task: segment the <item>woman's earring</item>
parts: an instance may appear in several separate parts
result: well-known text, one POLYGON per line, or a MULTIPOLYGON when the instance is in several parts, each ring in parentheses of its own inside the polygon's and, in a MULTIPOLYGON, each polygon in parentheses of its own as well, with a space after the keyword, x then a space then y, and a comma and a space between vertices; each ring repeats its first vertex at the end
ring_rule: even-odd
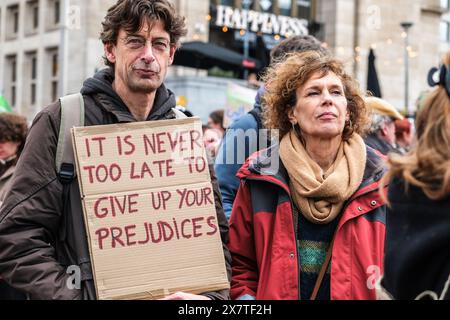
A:
POLYGON ((346 123, 350 130, 351 129, 352 131, 353 127, 352 122, 350 118, 346 121, 346 123))
POLYGON ((301 131, 300 127, 298 123, 292 122, 291 125, 292 123, 292 128, 294 132, 295 135, 300 138, 301 136, 301 131))

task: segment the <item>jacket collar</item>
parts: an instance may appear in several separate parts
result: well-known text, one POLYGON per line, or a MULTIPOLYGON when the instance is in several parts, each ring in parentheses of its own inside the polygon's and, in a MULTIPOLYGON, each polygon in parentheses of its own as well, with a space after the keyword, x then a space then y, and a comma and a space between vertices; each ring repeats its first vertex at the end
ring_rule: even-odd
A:
MULTIPOLYGON (((163 83, 157 90, 155 98, 153 107, 146 121, 153 120, 159 120, 163 119, 170 110, 176 106, 176 102, 174 94, 169 90, 168 90, 163 83)), ((104 110, 113 114, 117 119, 119 123, 126 122, 135 122, 137 121, 122 101, 123 106, 120 104, 114 103, 116 102, 109 97, 111 96, 101 93, 94 95, 94 99, 101 105, 104 110)))
MULTIPOLYGON (((106 68, 96 73, 93 78, 87 79, 84 83, 81 92, 84 95, 92 96, 97 103, 106 111, 113 114, 117 118, 118 122, 135 122, 136 120, 120 97, 114 90, 112 86, 114 79, 114 71, 110 68, 106 68)), ((147 120, 158 120, 163 119, 168 112, 176 105, 175 95, 162 84, 156 91, 155 98, 152 109, 147 119, 147 120)))
MULTIPOLYGON (((289 175, 280 158, 279 153, 279 145, 277 144, 266 149, 253 154, 240 169, 237 175, 240 178, 245 178, 263 180, 277 184, 284 189, 290 194, 289 187, 289 175)), ((356 194, 362 189, 381 179, 386 170, 384 162, 384 156, 372 148, 366 145, 366 154, 367 152, 366 164, 362 182, 356 194)))

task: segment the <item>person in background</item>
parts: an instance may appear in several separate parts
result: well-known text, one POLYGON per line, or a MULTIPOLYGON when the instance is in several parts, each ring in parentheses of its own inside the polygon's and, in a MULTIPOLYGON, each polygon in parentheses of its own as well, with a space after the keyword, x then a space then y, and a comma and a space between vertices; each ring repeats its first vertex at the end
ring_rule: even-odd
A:
POLYGON ((253 89, 258 90, 262 85, 262 84, 259 80, 258 82, 257 74, 253 72, 249 74, 247 80, 248 87, 253 89))
MULTIPOLYGON (((255 100, 254 108, 248 113, 239 119, 233 122, 227 131, 220 147, 216 158, 215 169, 219 183, 225 213, 228 219, 230 218, 233 204, 239 184, 239 179, 236 175, 239 169, 248 157, 254 152, 269 145, 268 137, 264 132, 260 132, 263 128, 262 112, 263 110, 262 100, 265 90, 264 86, 261 86, 258 91, 255 100), (239 140, 240 132, 246 136, 239 140)), ((321 42, 312 36, 309 35, 305 36, 296 36, 290 37, 282 41, 271 50, 271 62, 280 61, 289 53, 296 52, 300 52, 312 50, 318 52, 322 55, 330 55, 330 52, 322 46, 321 42)))
MULTIPOLYGON (((24 292, 32 299, 63 300, 90 300, 97 298, 86 228, 84 223, 79 184, 76 177, 68 181, 58 173, 54 165, 61 121, 61 103, 56 101, 40 112, 35 118, 15 173, 14 180, 7 198, 0 210, 0 275, 12 286, 24 292), (78 266, 82 273, 80 287, 70 288, 67 284, 71 279, 70 267, 78 266)), ((85 126, 167 120, 181 118, 181 112, 175 109, 176 103, 175 95, 164 84, 169 67, 172 63, 181 38, 187 34, 185 19, 176 10, 172 2, 168 0, 118 0, 108 11, 102 23, 101 40, 104 47, 104 62, 109 66, 85 81, 81 90, 84 101, 85 126)), ((218 225, 227 273, 231 276, 231 259, 226 245, 228 236, 228 222, 223 212, 220 194, 212 164, 209 168, 218 225)), ((228 289, 198 294, 180 292, 166 296, 167 300, 214 299, 229 299, 228 289)))
POLYGON ((207 127, 204 131, 203 135, 203 139, 206 150, 210 163, 214 163, 220 144, 222 140, 221 133, 218 129, 208 128, 207 127))
POLYGON ((17 162, 24 147, 28 130, 28 127, 26 118, 17 114, 11 113, 0 113, 0 205, 4 200, 13 176, 17 162))
POLYGON ((211 112, 208 119, 208 127, 212 129, 216 129, 220 132, 220 136, 221 140, 225 133, 225 129, 223 125, 224 119, 224 111, 225 110, 222 109, 211 112))
POLYGON ((365 143, 369 146, 380 152, 384 155, 386 155, 390 152, 398 152, 396 143, 395 126, 395 120, 401 120, 404 118, 396 109, 396 108, 384 100, 376 97, 367 97, 365 101, 368 109, 371 114, 371 125, 368 134, 364 139, 365 143))
POLYGON ((285 61, 271 65, 264 78, 267 91, 264 97, 266 128, 279 130, 280 145, 274 144, 268 149, 259 152, 250 157, 237 174, 241 179, 230 221, 229 248, 232 255, 232 272, 231 293, 232 299, 297 300, 376 299, 374 281, 377 273, 382 274, 385 228, 385 204, 379 195, 380 179, 385 170, 380 154, 365 145, 361 136, 368 120, 363 98, 355 80, 346 74, 343 63, 314 51, 291 54, 285 61))
POLYGON ((391 154, 388 159, 389 170, 383 181, 391 181, 388 194, 389 208, 387 218, 386 247, 384 265, 385 272, 379 288, 379 299, 450 299, 450 136, 450 52, 444 57, 444 63, 440 70, 440 81, 436 84, 437 88, 426 97, 416 117, 416 138, 415 147, 405 156, 391 154))
POLYGON ((406 118, 403 118, 405 119, 395 121, 395 127, 396 143, 399 151, 403 154, 407 153, 410 149, 412 145, 414 136, 413 127, 410 121, 406 118))
MULTIPOLYGON (((0 207, 5 198, 11 184, 18 160, 24 147, 28 131, 28 127, 26 118, 17 114, 11 113, 0 113, 0 207)), ((4 281, 0 277, 0 300, 22 300, 26 298, 25 294, 11 287, 4 281)))

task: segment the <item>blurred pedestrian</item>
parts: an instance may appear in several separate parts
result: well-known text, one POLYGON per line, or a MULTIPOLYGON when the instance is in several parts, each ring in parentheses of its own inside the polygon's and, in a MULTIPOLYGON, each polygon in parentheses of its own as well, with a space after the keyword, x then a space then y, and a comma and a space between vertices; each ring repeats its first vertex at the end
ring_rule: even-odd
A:
POLYGON ((18 160, 25 144, 26 136, 28 131, 28 127, 26 118, 17 114, 11 113, 0 113, 0 204, 3 202, 12 179, 16 166, 18 160))
POLYGON ((225 110, 221 109, 220 110, 216 110, 210 113, 208 120, 208 124, 207 122, 209 128, 218 130, 220 134, 220 136, 221 140, 224 135, 225 131, 225 129, 223 125, 224 121, 224 111, 225 110))
POLYGON ((426 97, 416 119, 416 144, 407 156, 390 155, 388 162, 390 169, 388 173, 383 179, 387 181, 391 180, 388 196, 390 206, 388 210, 386 242, 385 273, 381 284, 384 288, 381 292, 383 298, 406 299, 424 298, 429 299, 450 299, 450 142, 450 53, 448 53, 440 70, 440 80, 437 84, 437 88, 426 97))
MULTIPOLYGON (((0 207, 5 198, 10 187, 17 162, 24 147, 28 130, 28 127, 26 118, 17 114, 11 113, 0 113, 0 207)), ((0 278, 0 300, 22 300, 26 298, 26 295, 13 288, 0 278)))
POLYGON ((208 156, 208 160, 210 163, 214 163, 220 144, 222 140, 221 133, 218 129, 208 128, 207 127, 204 131, 203 135, 203 139, 206 150, 208 156))
POLYGON ((397 149, 403 154, 407 153, 410 149, 412 145, 414 136, 413 127, 410 121, 406 118, 403 118, 405 119, 395 121, 395 133, 396 139, 397 149))
MULTIPOLYGON (((262 100, 265 90, 264 86, 261 86, 258 91, 255 100, 254 108, 248 113, 231 124, 226 133, 217 155, 216 160, 215 169, 219 183, 223 201, 224 210, 228 220, 232 211, 232 207, 239 184, 239 179, 236 175, 239 169, 248 157, 255 151, 268 147, 270 143, 267 135, 264 131, 262 116, 263 107, 262 100)), ((288 53, 312 50, 318 52, 322 55, 328 55, 331 53, 322 46, 321 42, 311 35, 304 36, 292 36, 282 41, 271 50, 271 61, 273 62, 282 60, 288 53)))
POLYGON ((265 105, 264 119, 267 128, 279 130, 280 143, 251 156, 237 174, 241 179, 230 222, 230 237, 229 248, 233 259, 232 267, 233 271, 231 293, 233 299, 321 299, 374 299, 376 295, 371 279, 382 273, 385 228, 384 224, 386 208, 379 194, 380 178, 384 172, 382 159, 376 151, 366 146, 360 135, 368 122, 363 98, 356 83, 345 71, 341 62, 317 52, 294 53, 284 61, 270 66, 264 78, 267 89, 264 97, 265 105))
POLYGON ((369 146, 377 150, 386 156, 390 152, 395 152, 400 153, 397 149, 395 130, 395 120, 401 120, 404 118, 396 109, 396 108, 384 100, 376 97, 367 97, 365 100, 369 112, 371 116, 371 125, 368 134, 364 139, 365 143, 369 146))

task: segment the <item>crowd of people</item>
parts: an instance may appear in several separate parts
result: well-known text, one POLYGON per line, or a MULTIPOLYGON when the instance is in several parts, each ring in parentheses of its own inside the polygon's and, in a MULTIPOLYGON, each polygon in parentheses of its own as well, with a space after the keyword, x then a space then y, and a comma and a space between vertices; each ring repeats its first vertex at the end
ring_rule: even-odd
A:
MULTIPOLYGON (((450 299, 450 84, 450 53, 443 58, 435 88, 424 97, 415 119, 404 117, 390 102, 363 92, 339 60, 313 36, 293 36, 281 42, 271 51, 271 63, 259 81, 252 81, 252 86, 259 85, 254 108, 227 128, 223 127, 224 110, 213 111, 203 129, 203 141, 207 152, 217 220, 230 289, 201 293, 179 292, 166 296, 166 300, 220 299, 255 300, 450 299), (238 130, 265 134, 248 134, 240 143, 234 134, 238 130)), ((10 113, 0 113, 0 299, 96 299, 96 294, 77 177, 64 175, 54 166, 61 122, 61 103, 56 101, 42 110, 35 118, 28 133, 26 118, 10 113), (83 274, 81 288, 68 288, 66 268, 71 265, 79 265, 83 274)), ((193 116, 188 110, 176 105, 175 94, 163 85, 168 68, 172 63, 181 37, 186 34, 185 20, 168 0, 119 0, 108 11, 102 25, 101 39, 104 45, 106 67, 84 82, 81 92, 85 107, 85 126, 176 119, 193 116)))

